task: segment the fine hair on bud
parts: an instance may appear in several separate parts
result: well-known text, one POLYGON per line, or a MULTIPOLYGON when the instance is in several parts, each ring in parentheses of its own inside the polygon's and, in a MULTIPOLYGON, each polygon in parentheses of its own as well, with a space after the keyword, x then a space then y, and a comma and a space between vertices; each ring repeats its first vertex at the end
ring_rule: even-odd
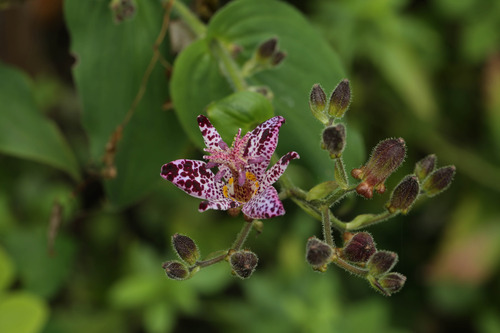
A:
POLYGON ((437 158, 435 154, 431 154, 422 159, 415 164, 415 168, 414 173, 418 178, 421 183, 429 174, 435 170, 435 167, 437 162, 437 158))
POLYGON ((434 171, 427 177, 422 186, 423 189, 426 195, 430 197, 434 196, 446 190, 451 183, 455 174, 456 170, 455 166, 447 166, 438 169, 434 171))
POLYGON ((385 192, 385 180, 403 163, 406 153, 405 141, 401 138, 395 139, 385 139, 375 146, 367 163, 359 169, 353 169, 351 174, 354 178, 362 180, 356 189, 357 193, 367 198, 371 198, 374 190, 380 193, 385 192))
POLYGON ((309 264, 315 268, 328 264, 333 253, 331 246, 315 237, 310 237, 307 242, 306 247, 306 259, 309 264))
POLYGON ((396 253, 388 251, 376 251, 370 258, 367 263, 367 267, 371 276, 376 277, 376 278, 390 271, 394 267, 398 260, 398 257, 396 253))
POLYGON ((323 147, 327 150, 332 158, 336 158, 340 157, 345 147, 346 141, 346 132, 344 124, 336 124, 338 125, 326 127, 322 134, 323 147))
POLYGON ((383 275, 378 281, 380 286, 390 295, 394 294, 402 289, 406 281, 406 277, 403 275, 399 273, 395 272, 390 272, 390 273, 383 275))
POLYGON ((190 265, 194 265, 200 257, 200 253, 196 244, 190 237, 176 233, 172 237, 172 242, 174 250, 176 251, 180 259, 181 259, 190 265))
POLYGON ((366 262, 376 251, 376 246, 372 236, 367 232, 360 232, 353 235, 346 243, 341 253, 343 258, 349 261, 359 263, 366 262))
POLYGON ((343 79, 336 87, 333 91, 330 97, 329 103, 329 107, 328 112, 330 116, 338 118, 342 117, 345 113, 349 106, 351 99, 351 91, 348 79, 343 79))
POLYGON ((415 175, 408 175, 396 186, 391 195, 390 201, 386 205, 386 207, 390 213, 394 213, 398 211, 402 212, 403 214, 407 213, 417 198, 420 191, 420 187, 418 179, 415 175))
POLYGON ((178 280, 184 280, 190 277, 190 274, 188 268, 182 263, 178 261, 168 261, 164 263, 163 262, 162 267, 165 271, 166 275, 171 279, 178 280))
POLYGON ((250 251, 246 250, 240 250, 242 251, 237 251, 231 254, 229 260, 232 269, 234 274, 240 278, 245 279, 251 276, 255 269, 258 263, 258 258, 256 254, 250 251))

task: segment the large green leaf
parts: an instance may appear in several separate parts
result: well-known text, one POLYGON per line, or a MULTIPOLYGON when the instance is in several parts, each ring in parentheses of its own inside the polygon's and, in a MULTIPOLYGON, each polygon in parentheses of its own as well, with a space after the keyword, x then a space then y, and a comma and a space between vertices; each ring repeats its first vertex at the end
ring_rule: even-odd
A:
MULTIPOLYGON (((251 52, 262 42, 272 37, 279 38, 279 47, 287 53, 287 58, 277 69, 260 72, 249 80, 250 84, 269 87, 275 96, 273 101, 277 115, 283 115, 287 121, 280 133, 280 143, 277 150, 281 154, 294 149, 301 155, 302 161, 317 175, 322 178, 328 175, 331 179, 333 169, 327 153, 319 148, 320 134, 323 126, 311 114, 308 104, 309 93, 313 83, 319 83, 332 90, 345 74, 336 54, 298 11, 282 2, 261 0, 242 0, 232 2, 217 12, 209 24, 206 36, 192 44, 181 53, 174 64, 171 88, 172 99, 182 124, 192 139, 202 146, 202 142, 195 119, 211 102, 218 100, 229 94, 231 87, 220 72, 217 60, 211 52, 209 47, 214 40, 241 46, 244 51, 241 58, 248 58, 251 52)), ((350 144, 349 149, 360 150, 359 139, 356 144, 350 144)), ((362 161, 358 160, 347 164, 358 164, 362 161)), ((351 134, 355 134, 355 130, 350 130, 351 134)))
POLYGON ((40 332, 48 319, 49 310, 47 305, 38 297, 28 293, 20 292, 7 294, 0 299, 0 332, 11 333, 33 333, 40 332))
MULTIPOLYGON (((95 0, 84 1, 68 0, 65 4, 65 15, 71 36, 71 48, 77 59, 73 72, 77 88, 83 104, 83 123, 89 136, 91 157, 95 163, 99 163, 105 151, 106 144, 115 129, 124 119, 141 84, 142 78, 153 54, 153 44, 160 31, 164 11, 159 1, 138 1, 135 17, 118 24, 113 21, 108 2, 95 0)), ((118 177, 106 183, 106 188, 112 203, 119 207, 133 202, 149 191, 160 179, 159 172, 162 164, 176 158, 183 142, 175 114, 162 111, 161 107, 168 98, 168 84, 165 72, 158 63, 148 80, 147 89, 130 122, 124 129, 123 138, 119 143, 116 164, 118 177)), ((168 54, 163 46, 159 50, 164 54, 168 54)))
POLYGON ((76 180, 80 178, 78 165, 74 155, 58 128, 37 109, 31 88, 31 83, 27 76, 20 71, 0 63, 0 99, 1 103, 0 122, 0 152, 11 155, 32 160, 50 165, 66 172, 76 180))

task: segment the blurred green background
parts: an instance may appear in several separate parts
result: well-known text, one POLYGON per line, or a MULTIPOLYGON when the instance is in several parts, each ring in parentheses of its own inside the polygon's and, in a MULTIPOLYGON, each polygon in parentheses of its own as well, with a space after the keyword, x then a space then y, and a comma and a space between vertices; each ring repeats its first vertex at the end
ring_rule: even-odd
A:
MULTIPOLYGON (((107 1, 48 0, 2 1, 0 9, 0 332, 414 332, 500 332, 500 208, 500 2, 493 0, 383 0, 291 1, 280 3, 278 12, 237 12, 254 19, 231 30, 227 13, 219 16, 209 32, 243 46, 243 59, 263 39, 276 35, 288 57, 280 68, 257 75, 254 83, 269 85, 273 91, 275 112, 290 119, 281 129, 278 153, 296 149, 303 158, 286 171, 304 190, 333 175, 325 152, 320 149, 320 123, 314 121, 307 107, 309 88, 318 81, 329 93, 342 77, 349 77, 354 99, 345 118, 348 125, 347 167, 358 167, 376 142, 388 137, 404 137, 408 148, 405 164, 387 181, 390 189, 405 175, 412 172, 414 163, 428 154, 436 153, 440 166, 455 164, 458 172, 450 189, 433 199, 418 202, 409 214, 369 228, 379 248, 397 252, 400 260, 395 269, 409 278, 403 290, 388 299, 375 292, 366 282, 332 266, 322 275, 311 270, 304 258, 306 238, 321 234, 321 225, 289 201, 284 201, 287 215, 264 222, 264 232, 250 235, 246 246, 259 255, 259 265, 251 278, 243 281, 232 276, 226 262, 206 268, 186 282, 167 280, 160 264, 175 257, 169 239, 178 231, 195 239, 203 255, 227 248, 242 225, 222 212, 197 213, 198 201, 159 178, 160 165, 178 158, 202 158, 197 145, 195 115, 203 113, 208 101, 219 99, 232 92, 209 61, 175 74, 177 51, 170 41, 180 36, 169 32, 160 49, 163 56, 152 72, 144 96, 123 133, 116 157, 117 178, 105 180, 100 173, 107 141, 129 109, 138 90, 162 23, 164 10, 160 1, 135 0, 136 13, 118 23, 107 1), (172 108, 170 91, 184 94, 190 114, 180 112, 181 100, 172 108), (302 120, 312 134, 294 143, 302 120), (172 65, 179 87, 169 87, 172 65), (189 110, 190 98, 201 106, 189 110)), ((352 196, 333 209, 346 221, 361 213, 379 212, 389 196, 389 192, 370 201, 352 196)), ((226 1, 189 1, 192 11, 207 22, 226 1)))

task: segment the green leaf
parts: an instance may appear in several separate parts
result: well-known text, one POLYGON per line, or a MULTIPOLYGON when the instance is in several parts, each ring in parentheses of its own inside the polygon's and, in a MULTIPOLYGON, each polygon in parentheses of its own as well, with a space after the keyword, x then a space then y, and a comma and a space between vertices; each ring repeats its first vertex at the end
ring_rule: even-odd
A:
POLYGON ((42 299, 28 293, 21 292, 9 294, 0 299, 0 332, 9 333, 33 333, 40 332, 44 326, 48 318, 48 306, 44 303, 42 299))
POLYGON ((66 172, 77 181, 80 179, 79 168, 74 155, 58 128, 37 109, 32 90, 32 84, 27 76, 20 71, 0 62, 0 98, 2 105, 2 111, 0 115, 0 152, 22 158, 28 159, 47 164, 66 172))
POLYGON ((47 247, 47 241, 46 228, 38 228, 33 230, 15 229, 4 237, 4 244, 18 270, 18 274, 25 289, 43 297, 52 297, 66 282, 74 263, 75 251, 75 247, 73 242, 62 234, 58 235, 54 245, 54 255, 49 255, 49 251, 47 247))
POLYGON ((10 258, 3 248, 4 247, 0 246, 0 293, 3 289, 8 288, 14 277, 15 271, 14 266, 10 258))
MULTIPOLYGON (((285 117, 287 122, 280 132, 280 143, 277 149, 281 154, 295 149, 301 156, 301 161, 307 165, 311 171, 323 178, 328 175, 331 179, 332 166, 328 155, 318 147, 322 124, 311 116, 308 103, 310 90, 314 83, 321 83, 323 87, 333 87, 346 76, 336 54, 301 14, 289 5, 278 1, 250 0, 233 1, 218 11, 209 23, 206 37, 192 44, 179 55, 174 64, 171 88, 172 99, 181 123, 190 136, 201 148, 203 143, 195 120, 207 105, 230 94, 231 88, 225 77, 221 74, 217 60, 211 52, 209 45, 213 42, 221 42, 225 45, 239 45, 244 51, 240 57, 242 63, 251 56, 252 51, 262 42, 272 37, 277 37, 279 41, 279 48, 287 53, 287 57, 282 64, 273 70, 260 72, 248 80, 249 85, 269 87, 274 95, 273 103, 277 114, 285 117)), ((348 147, 355 150, 362 148, 353 144, 348 147)), ((349 163, 358 164, 362 161, 349 161, 349 163)))
POLYGON ((231 95, 219 101, 213 103, 208 107, 207 112, 210 119, 219 132, 226 143, 230 144, 234 136, 240 127, 242 130, 242 135, 247 132, 252 130, 261 123, 273 117, 273 107, 270 101, 265 97, 259 93, 247 91, 242 91, 231 95))
MULTIPOLYGON (((65 4, 65 15, 72 41, 71 49, 78 60, 73 70, 76 85, 83 104, 83 123, 89 137, 91 158, 95 163, 99 164, 105 152, 106 144, 117 127, 125 118, 141 85, 143 76, 153 55, 153 46, 161 28, 163 8, 160 1, 138 1, 136 15, 131 19, 118 24, 113 21, 108 2, 95 0, 86 1, 68 0, 65 4)), ((118 143, 115 164, 117 168, 117 178, 106 182, 106 189, 112 204, 122 206, 132 203, 146 194, 162 179, 159 175, 161 165, 178 157, 184 143, 181 131, 174 113, 162 111, 162 106, 168 99, 168 81, 164 70, 158 62, 149 78, 144 95, 137 107, 129 123, 124 127, 122 140, 118 143)), ((169 54, 165 46, 160 46, 161 54, 169 54)))
POLYGON ((308 201, 321 199, 336 190, 339 186, 336 181, 329 181, 318 184, 311 189, 310 189, 306 196, 306 200, 308 200, 308 201))

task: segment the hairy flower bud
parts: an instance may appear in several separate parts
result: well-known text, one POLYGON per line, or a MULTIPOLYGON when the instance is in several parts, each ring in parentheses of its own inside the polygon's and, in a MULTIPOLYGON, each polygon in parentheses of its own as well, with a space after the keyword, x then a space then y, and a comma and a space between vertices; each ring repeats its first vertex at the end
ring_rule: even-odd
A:
POLYGON ((257 52, 258 57, 262 59, 269 59, 275 52, 277 48, 277 44, 278 40, 274 37, 266 41, 259 45, 257 52))
POLYGON ((310 108, 315 118, 321 121, 323 124, 327 124, 329 120, 327 115, 325 114, 326 104, 326 95, 322 87, 318 84, 314 84, 311 90, 310 95, 309 102, 310 108))
POLYGON ((178 261, 168 261, 164 263, 163 263, 162 267, 165 271, 166 275, 171 279, 178 280, 184 280, 190 277, 190 274, 188 268, 182 263, 178 261))
POLYGON ((273 66, 277 66, 283 62, 283 61, 286 57, 287 56, 285 52, 281 51, 274 52, 271 58, 271 65, 273 66))
POLYGON ((406 152, 405 141, 401 138, 397 139, 387 139, 380 142, 373 150, 369 160, 366 165, 358 169, 353 169, 351 175, 355 178, 363 181, 356 188, 357 193, 367 198, 371 198, 373 195, 373 189, 380 193, 386 192, 384 183, 387 178, 400 166, 404 159, 406 152))
POLYGON ((418 178, 421 183, 430 173, 434 171, 437 159, 435 154, 431 154, 422 159, 415 164, 415 168, 414 173, 418 178))
POLYGON ((418 181, 417 176, 412 175, 408 175, 396 186, 392 193, 389 201, 386 205, 386 207, 390 213, 394 213, 399 211, 405 215, 409 210, 417 198, 420 190, 418 181))
POLYGON ((406 281, 406 277, 403 275, 399 273, 395 272, 391 272, 381 277, 378 281, 380 286, 390 295, 394 294, 402 289, 406 281))
POLYGON ((422 185, 422 188, 426 195, 430 197, 434 196, 440 193, 446 189, 451 183, 455 174, 456 169, 455 166, 447 166, 438 169, 431 173, 426 179, 422 185))
POLYGON ((342 251, 342 257, 348 261, 360 263, 365 262, 376 252, 376 247, 373 239, 371 235, 367 232, 360 232, 353 235, 347 242, 344 247, 342 251))
POLYGON ((373 254, 370 258, 367 263, 367 267, 369 270, 370 275, 376 278, 390 271, 398 261, 398 256, 396 253, 388 251, 378 251, 373 254))
POLYGON ((200 257, 200 253, 196 244, 190 237, 176 233, 172 237, 172 243, 175 250, 180 258, 190 265, 194 265, 200 257))
POLYGON ((328 264, 333 253, 332 249, 329 245, 315 237, 310 237, 307 242, 306 247, 306 260, 314 269, 318 269, 327 264, 328 264))
POLYGON ((341 118, 345 113, 349 106, 351 99, 351 92, 349 83, 348 79, 344 79, 338 84, 332 93, 329 104, 328 113, 331 117, 341 118))
POLYGON ((346 132, 344 124, 338 124, 335 126, 331 126, 324 129, 322 136, 323 141, 322 144, 323 149, 328 150, 331 158, 336 158, 340 157, 345 147, 346 139, 346 132))
POLYGON ((258 263, 258 258, 256 254, 250 251, 246 250, 240 250, 242 251, 237 251, 231 254, 229 260, 234 274, 240 278, 245 279, 251 276, 256 267, 258 263))

